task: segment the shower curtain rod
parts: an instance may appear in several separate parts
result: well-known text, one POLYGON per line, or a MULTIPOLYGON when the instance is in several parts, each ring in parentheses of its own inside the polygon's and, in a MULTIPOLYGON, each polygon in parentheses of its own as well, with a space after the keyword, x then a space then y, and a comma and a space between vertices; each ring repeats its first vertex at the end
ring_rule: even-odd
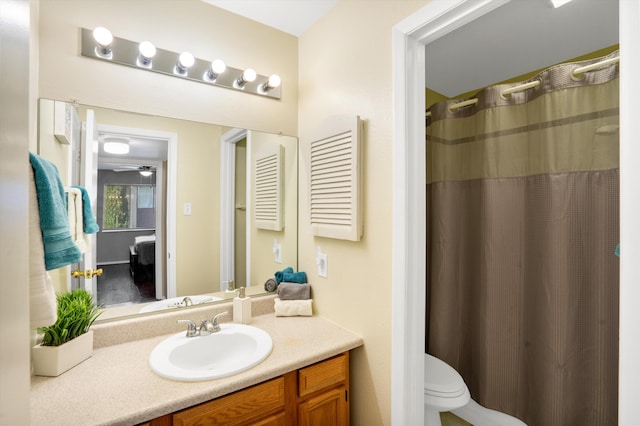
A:
MULTIPOLYGON (((617 57, 606 59, 586 66, 575 68, 572 72, 573 77, 578 78, 584 73, 605 67, 619 62, 621 57, 617 56, 617 57)), ((540 84, 539 79, 531 82, 525 83, 506 89, 500 93, 502 96, 507 97, 516 92, 527 90, 533 88, 537 88, 540 84)), ((453 112, 457 109, 468 106, 477 104, 479 98, 474 98, 470 99, 449 105, 449 110, 453 112)), ((428 117, 431 115, 431 111, 426 111, 424 116, 428 117)))

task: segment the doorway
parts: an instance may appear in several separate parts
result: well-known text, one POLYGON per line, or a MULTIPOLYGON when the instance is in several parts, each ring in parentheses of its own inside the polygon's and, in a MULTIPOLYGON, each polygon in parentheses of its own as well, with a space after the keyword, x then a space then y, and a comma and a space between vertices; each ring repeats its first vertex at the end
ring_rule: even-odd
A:
POLYGON ((96 215, 101 229, 96 238, 96 264, 103 269, 103 275, 98 278, 97 301, 105 306, 136 304, 166 298, 171 291, 175 292, 175 262, 170 255, 175 246, 175 190, 176 134, 152 130, 101 124, 97 122, 95 137, 98 142, 97 159, 94 163, 96 180, 96 215), (110 154, 104 151, 104 143, 114 139, 125 141, 129 146, 129 154, 110 154))
MULTIPOLYGON (((425 263, 426 203, 424 185, 426 170, 424 144, 410 142, 425 140, 424 109, 425 105, 424 86, 425 62, 424 45, 441 36, 504 4, 503 0, 453 0, 432 2, 394 27, 393 35, 394 99, 394 193, 393 279, 392 310, 392 424, 423 424, 424 322, 419 320, 425 313, 425 287, 414 283, 424 283, 426 278, 425 263)), ((640 70, 640 52, 631 48, 640 45, 640 5, 636 2, 620 1, 621 88, 621 142, 621 252, 626 254, 628 261, 621 257, 620 350, 619 424, 633 424, 640 416, 640 408, 632 401, 639 390, 640 370, 636 361, 640 355, 640 348, 637 337, 640 333, 640 311, 634 308, 634 301, 640 300, 640 288, 633 284, 640 275, 640 268, 631 263, 640 250, 632 241, 640 241, 640 226, 634 218, 640 208, 640 197, 632 191, 634 181, 640 180, 640 173, 633 164, 640 156, 640 148, 633 145, 632 136, 640 133, 640 122, 631 119, 638 108, 630 94, 640 92, 640 82, 631 80, 640 70)))

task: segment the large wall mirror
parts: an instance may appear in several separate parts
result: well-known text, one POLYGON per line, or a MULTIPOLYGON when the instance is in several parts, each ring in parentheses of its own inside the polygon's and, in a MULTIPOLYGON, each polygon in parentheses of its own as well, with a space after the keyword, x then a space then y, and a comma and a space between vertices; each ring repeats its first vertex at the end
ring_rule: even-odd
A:
POLYGON ((204 123, 83 105, 73 106, 78 118, 72 139, 65 145, 56 134, 56 101, 41 98, 39 109, 39 154, 57 164, 64 185, 82 185, 89 181, 96 193, 94 210, 100 230, 95 236, 91 260, 52 273, 57 290, 85 287, 93 291, 98 302, 106 308, 101 321, 127 316, 163 312, 183 306, 185 296, 194 304, 222 301, 235 295, 233 288, 246 286, 250 295, 264 294, 264 282, 277 271, 289 266, 297 269, 298 144, 296 138, 204 123), (282 224, 275 230, 255 225, 256 162, 264 152, 280 152, 279 183, 281 191, 277 213, 282 224), (103 273, 91 283, 70 277, 69 269, 101 268, 103 273), (128 146, 127 154, 107 153, 105 143, 120 142, 128 146))

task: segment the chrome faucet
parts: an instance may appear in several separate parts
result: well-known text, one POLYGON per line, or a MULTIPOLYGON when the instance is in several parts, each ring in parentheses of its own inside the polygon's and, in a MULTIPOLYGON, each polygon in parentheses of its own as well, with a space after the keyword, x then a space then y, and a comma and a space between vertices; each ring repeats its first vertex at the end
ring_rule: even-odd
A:
POLYGON ((217 332, 220 331, 220 327, 218 323, 218 318, 222 316, 228 315, 228 313, 229 312, 225 311, 214 316, 211 322, 211 324, 213 328, 213 332, 217 332))
POLYGON ((199 327, 191 320, 177 320, 178 323, 186 323, 187 325, 186 337, 192 337, 203 336, 215 333, 221 330, 218 320, 219 317, 226 315, 228 315, 228 312, 223 312, 214 316, 212 320, 210 321, 206 319, 202 321, 199 327))

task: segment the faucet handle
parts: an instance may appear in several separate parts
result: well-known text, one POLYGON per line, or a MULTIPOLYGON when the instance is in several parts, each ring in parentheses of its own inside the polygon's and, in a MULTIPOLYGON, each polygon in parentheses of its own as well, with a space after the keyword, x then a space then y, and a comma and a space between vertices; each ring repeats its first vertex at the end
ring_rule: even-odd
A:
POLYGON ((186 323, 187 325, 187 329, 186 336, 189 337, 193 337, 198 335, 199 331, 195 323, 191 320, 186 319, 188 320, 177 320, 177 323, 186 323))
POLYGON ((213 332, 217 332, 220 331, 220 327, 218 322, 218 318, 222 316, 228 315, 228 313, 229 312, 225 311, 214 316, 211 322, 213 327, 213 332))
MULTIPOLYGON (((216 328, 210 320, 204 319, 201 323, 200 330, 199 328, 200 335, 207 335, 213 333, 217 331, 216 328)), ((219 331, 219 326, 218 329, 219 331)))

